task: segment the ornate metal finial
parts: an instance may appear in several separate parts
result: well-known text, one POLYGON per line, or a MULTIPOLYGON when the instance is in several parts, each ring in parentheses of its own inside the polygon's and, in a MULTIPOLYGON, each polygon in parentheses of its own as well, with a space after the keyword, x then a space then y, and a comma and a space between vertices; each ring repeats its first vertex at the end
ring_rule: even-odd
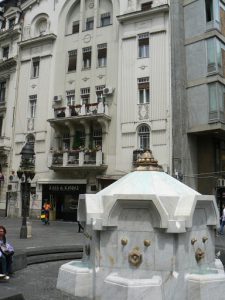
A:
POLYGON ((163 171, 163 170, 162 166, 158 165, 158 161, 154 159, 153 155, 151 150, 147 150, 147 151, 141 154, 139 154, 139 156, 135 162, 134 164, 135 166, 135 170, 140 171, 163 171))

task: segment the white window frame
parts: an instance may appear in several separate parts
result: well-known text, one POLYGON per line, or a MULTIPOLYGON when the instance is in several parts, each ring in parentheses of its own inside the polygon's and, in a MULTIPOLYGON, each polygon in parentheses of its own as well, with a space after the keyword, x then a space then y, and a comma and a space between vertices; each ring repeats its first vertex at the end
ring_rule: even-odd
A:
POLYGON ((90 87, 86 87, 88 88, 81 88, 80 91, 81 101, 81 105, 85 104, 89 104, 90 102, 90 87))
POLYGON ((40 67, 40 59, 39 57, 37 58, 33 58, 32 61, 32 65, 31 78, 37 78, 39 77, 40 67))
POLYGON ((86 47, 82 49, 82 55, 83 53, 82 62, 82 68, 85 69, 90 69, 91 67, 91 61, 92 51, 92 47, 86 47), (90 54, 90 58, 86 58, 85 60, 85 53, 90 53, 89 56, 90 54))
POLYGON ((138 58, 149 58, 150 46, 150 37, 148 31, 147 33, 139 34, 138 37, 138 58), (141 41, 143 41, 144 40, 148 40, 148 44, 140 45, 141 41))
POLYGON ((137 79, 138 87, 138 104, 149 104, 150 102, 150 92, 149 77, 141 77, 143 78, 139 78, 137 79), (141 85, 144 84, 148 85, 148 88, 141 88, 141 85))
POLYGON ((75 90, 70 90, 66 91, 67 106, 74 106, 75 104, 75 90))
POLYGON ((98 44, 97 47, 97 51, 98 49, 97 53, 98 57, 97 56, 98 60, 98 67, 106 67, 107 65, 107 43, 102 43, 104 44, 98 44), (99 57, 99 53, 101 50, 105 50, 106 55, 103 57, 99 57))
POLYGON ((99 85, 101 86, 97 86, 95 87, 96 95, 96 102, 98 103, 102 102, 104 103, 106 98, 103 94, 103 90, 105 87, 105 85, 99 85))
POLYGON ((138 143, 139 149, 144 150, 149 150, 150 148, 150 130, 149 126, 145 124, 141 124, 138 128, 138 143))
POLYGON ((29 98, 29 118, 34 119, 36 115, 37 98, 37 95, 30 95, 29 98))

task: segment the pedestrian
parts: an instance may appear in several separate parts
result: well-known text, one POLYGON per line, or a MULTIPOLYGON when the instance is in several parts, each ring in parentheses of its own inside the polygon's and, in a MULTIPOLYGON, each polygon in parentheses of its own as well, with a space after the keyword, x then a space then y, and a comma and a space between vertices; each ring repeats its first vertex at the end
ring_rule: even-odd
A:
POLYGON ((8 280, 10 278, 9 276, 12 272, 11 265, 12 267, 12 257, 14 253, 14 249, 6 240, 6 229, 4 226, 0 226, 0 268, 1 270, 0 279, 8 280))
POLYGON ((223 234, 223 229, 225 225, 225 203, 223 206, 222 216, 221 217, 221 222, 220 227, 219 234, 223 235, 224 233, 223 234))
POLYGON ((45 223, 43 224, 48 225, 50 225, 49 218, 49 213, 51 208, 52 208, 50 203, 49 201, 45 201, 44 205, 43 206, 45 214, 45 223))
POLYGON ((78 233, 85 231, 84 230, 84 228, 80 222, 81 221, 76 222, 78 223, 78 233))

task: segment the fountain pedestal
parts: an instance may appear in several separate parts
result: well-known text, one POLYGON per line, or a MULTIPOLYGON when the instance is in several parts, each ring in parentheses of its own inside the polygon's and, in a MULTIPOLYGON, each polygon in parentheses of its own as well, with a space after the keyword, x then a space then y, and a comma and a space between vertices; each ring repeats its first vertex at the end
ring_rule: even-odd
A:
POLYGON ((57 286, 61 291, 74 295, 79 299, 91 299, 106 300, 110 299, 127 300, 145 299, 164 300, 203 300, 212 298, 216 300, 224 300, 225 290, 225 277, 223 268, 218 260, 215 260, 215 231, 219 223, 218 212, 214 196, 208 196, 202 195, 163 172, 158 171, 154 160, 149 172, 147 166, 141 166, 141 171, 138 170, 127 175, 95 195, 86 195, 79 202, 79 221, 86 223, 84 233, 86 237, 84 259, 77 265, 64 264, 60 269, 57 286))

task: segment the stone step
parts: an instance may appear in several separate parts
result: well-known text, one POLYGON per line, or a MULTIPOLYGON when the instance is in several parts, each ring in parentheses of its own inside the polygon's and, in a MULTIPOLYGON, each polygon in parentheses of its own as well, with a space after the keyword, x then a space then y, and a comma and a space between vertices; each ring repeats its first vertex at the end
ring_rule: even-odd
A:
POLYGON ((81 259, 83 254, 82 252, 69 252, 67 253, 56 253, 44 254, 32 256, 28 256, 27 259, 27 265, 29 265, 41 263, 53 261, 64 260, 66 260, 81 259))
POLYGON ((82 258, 83 248, 81 245, 65 245, 67 246, 47 247, 38 247, 30 249, 21 250, 17 250, 13 258, 13 271, 17 271, 27 267, 27 265, 42 263, 51 261, 64 260, 69 260, 78 259, 82 258))

